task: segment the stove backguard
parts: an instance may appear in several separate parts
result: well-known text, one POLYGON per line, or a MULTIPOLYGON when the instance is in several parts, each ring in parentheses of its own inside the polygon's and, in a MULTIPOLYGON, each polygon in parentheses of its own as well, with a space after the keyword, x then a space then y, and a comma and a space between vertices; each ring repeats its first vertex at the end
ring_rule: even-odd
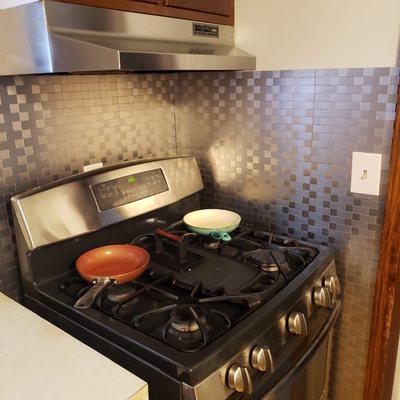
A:
POLYGON ((107 167, 56 182, 13 197, 11 201, 15 224, 19 226, 20 232, 30 250, 90 233, 111 225, 170 205, 198 192, 204 188, 199 169, 195 158, 189 156, 165 159, 145 160, 107 167))

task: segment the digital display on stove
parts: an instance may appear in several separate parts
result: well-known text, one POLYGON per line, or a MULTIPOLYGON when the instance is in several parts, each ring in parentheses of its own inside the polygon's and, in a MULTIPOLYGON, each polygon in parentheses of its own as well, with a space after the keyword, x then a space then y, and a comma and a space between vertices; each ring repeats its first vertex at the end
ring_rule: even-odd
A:
POLYGON ((162 169, 155 169, 135 174, 129 175, 93 185, 90 187, 98 207, 99 211, 104 211, 123 205, 143 199, 166 191, 169 189, 164 175, 162 169))

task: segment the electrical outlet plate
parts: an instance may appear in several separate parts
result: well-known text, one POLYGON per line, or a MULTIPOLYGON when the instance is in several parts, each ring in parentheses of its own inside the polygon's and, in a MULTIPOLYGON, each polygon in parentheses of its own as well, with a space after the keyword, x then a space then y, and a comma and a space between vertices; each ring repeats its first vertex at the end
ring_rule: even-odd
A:
POLYGON ((382 158, 382 154, 369 153, 357 152, 353 152, 351 179, 351 192, 356 193, 374 195, 379 195, 382 158))

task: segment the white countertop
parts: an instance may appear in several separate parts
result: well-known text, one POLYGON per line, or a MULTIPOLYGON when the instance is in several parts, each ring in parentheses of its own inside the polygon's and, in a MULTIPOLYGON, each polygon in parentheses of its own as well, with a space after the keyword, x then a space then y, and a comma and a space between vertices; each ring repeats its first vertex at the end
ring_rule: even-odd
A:
POLYGON ((22 5, 37 2, 41 0, 0 0, 0 10, 2 9, 6 9, 16 7, 22 5))
POLYGON ((0 293, 0 400, 121 400, 144 400, 148 398, 148 388, 145 382, 102 355, 40 317, 11 299, 0 293))

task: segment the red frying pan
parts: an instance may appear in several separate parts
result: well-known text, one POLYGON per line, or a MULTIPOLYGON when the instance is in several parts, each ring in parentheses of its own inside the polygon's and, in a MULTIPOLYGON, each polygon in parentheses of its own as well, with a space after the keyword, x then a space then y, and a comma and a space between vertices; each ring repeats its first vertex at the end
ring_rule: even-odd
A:
POLYGON ((114 283, 121 284, 135 279, 143 273, 146 269, 150 260, 150 254, 143 248, 131 245, 125 244, 123 245, 109 245, 93 249, 85 253, 78 258, 76 262, 77 270, 83 279, 95 284, 75 303, 74 307, 80 309, 89 308, 99 293, 108 286, 114 283))

